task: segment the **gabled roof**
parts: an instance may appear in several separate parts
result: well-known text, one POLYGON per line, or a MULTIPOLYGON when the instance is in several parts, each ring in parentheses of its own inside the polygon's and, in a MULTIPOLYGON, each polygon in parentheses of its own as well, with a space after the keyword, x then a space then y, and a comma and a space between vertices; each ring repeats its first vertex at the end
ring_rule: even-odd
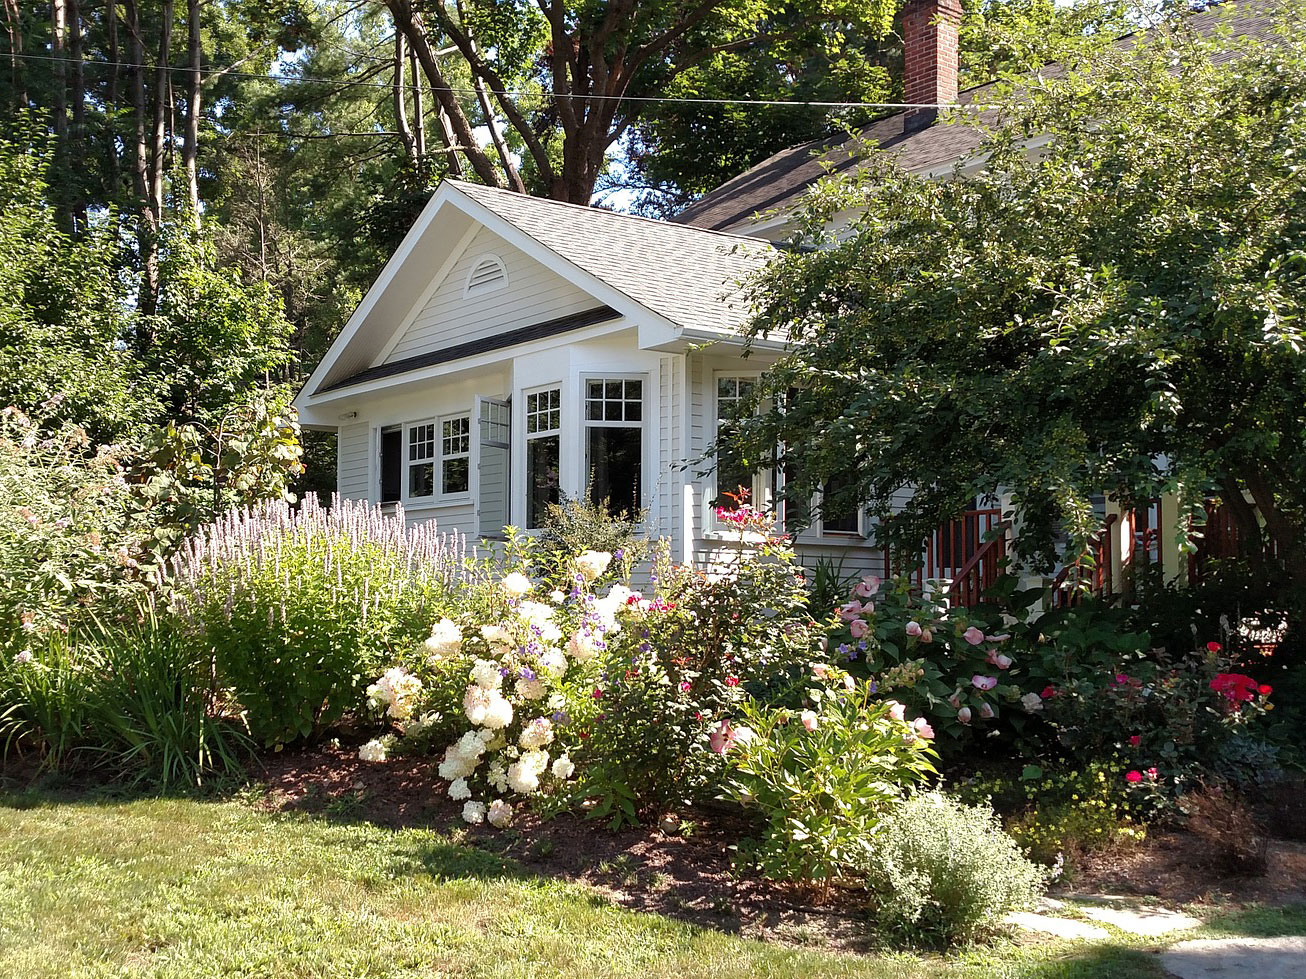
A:
POLYGON ((394 365, 381 365, 388 343, 420 309, 424 298, 477 226, 485 227, 595 298, 595 307, 580 317, 526 325, 511 332, 515 343, 624 317, 643 331, 644 326, 691 338, 736 334, 748 317, 739 284, 774 255, 774 247, 765 240, 683 226, 589 207, 568 204, 447 179, 438 188, 295 400, 302 413, 317 394, 430 366, 502 347, 489 340, 442 350, 394 365))
POLYGON ((461 192, 491 210, 553 252, 684 329, 734 332, 747 321, 747 310, 740 299, 738 284, 772 257, 775 248, 764 239, 717 232, 585 206, 569 204, 451 180, 461 192))
MULTIPOLYGON (((903 130, 904 113, 897 113, 870 124, 853 137, 841 133, 784 149, 720 186, 681 211, 672 221, 695 227, 713 230, 746 230, 758 214, 793 207, 804 192, 829 172, 840 173, 856 167, 855 153, 865 141, 891 154, 903 168, 914 173, 934 173, 947 170, 979 149, 982 137, 979 128, 958 123, 946 124, 944 112, 937 124, 907 134, 903 130)), ((1235 35, 1269 39, 1273 34, 1273 0, 1247 0, 1239 4, 1215 5, 1187 17, 1187 26, 1201 34, 1212 34, 1224 24, 1235 35)), ((961 107, 987 104, 997 89, 991 82, 961 92, 956 103, 961 107)), ((1060 74, 1058 65, 1049 65, 1040 73, 1046 77, 1060 74)), ((1122 46, 1133 43, 1136 35, 1130 35, 1116 42, 1122 46)), ((997 113, 986 111, 980 118, 988 123, 997 113)))

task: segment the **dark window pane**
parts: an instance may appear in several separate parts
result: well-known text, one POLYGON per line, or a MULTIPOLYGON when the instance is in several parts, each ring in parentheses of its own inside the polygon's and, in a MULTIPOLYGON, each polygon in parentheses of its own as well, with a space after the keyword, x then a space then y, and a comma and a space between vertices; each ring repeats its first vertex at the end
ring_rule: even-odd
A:
POLYGON ((609 400, 621 401, 622 397, 622 382, 618 380, 605 381, 605 397, 609 400))
POLYGON ((604 387, 602 381, 595 380, 587 381, 588 398, 594 400, 602 400, 604 387))
POLYGON ((851 485, 851 480, 847 478, 835 478, 825 484, 823 495, 821 520, 823 532, 854 533, 859 532, 858 508, 845 502, 832 502, 827 509, 825 501, 831 495, 838 493, 851 485))
POLYGON ((409 498, 430 497, 434 492, 434 465, 430 463, 409 466, 409 498))
POLYGON ((603 416, 603 402, 600 400, 587 400, 587 414, 586 416, 588 420, 602 420, 603 416))
POLYGON ((588 454, 591 501, 597 505, 607 499, 609 512, 615 516, 623 514, 634 515, 640 511, 642 456, 642 431, 638 428, 589 428, 588 433, 588 454))
POLYGON ((642 400, 642 381, 635 379, 625 380, 625 396, 626 400, 633 400, 637 401, 642 400))
POLYGON ((739 455, 731 446, 728 441, 732 431, 731 426, 724 425, 719 428, 717 454, 718 461, 716 475, 717 497, 712 501, 712 505, 732 509, 743 502, 756 503, 751 498, 747 501, 732 499, 725 494, 729 493, 738 494, 740 486, 751 492, 753 483, 752 474, 739 455))
POLYGON ((631 401, 626 404, 625 420, 630 421, 642 421, 642 401, 631 401))
POLYGON ((540 526, 547 505, 559 501, 559 436, 554 435, 527 440, 526 478, 527 482, 527 503, 526 524, 529 529, 540 526))
POLYGON ((622 413, 623 403, 620 401, 606 401, 605 420, 610 421, 622 421, 623 417, 622 413))
POLYGON ((469 489, 469 460, 465 458, 445 460, 443 467, 443 493, 447 494, 466 493, 469 489))
POLYGON ((403 460, 402 455, 402 446, 403 434, 400 429, 381 432, 381 502, 385 503, 399 501, 401 494, 403 460))

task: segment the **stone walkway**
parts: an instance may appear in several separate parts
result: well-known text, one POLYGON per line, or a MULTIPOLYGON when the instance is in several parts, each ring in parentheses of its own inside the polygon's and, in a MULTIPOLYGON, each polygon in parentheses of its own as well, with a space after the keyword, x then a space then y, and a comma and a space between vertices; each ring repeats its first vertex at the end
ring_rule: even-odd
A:
MULTIPOLYGON (((1160 955, 1161 967, 1177 979, 1306 979, 1306 937, 1199 939, 1178 942, 1160 955)), ((1156 906, 1123 906, 1123 899, 1103 895, 1078 898, 1072 912, 1090 920, 1065 916, 1073 908, 1065 902, 1049 898, 1042 899, 1037 911, 1014 913, 1004 920, 1023 930, 1069 939, 1093 941, 1109 939, 1110 932, 1105 925, 1145 938, 1156 938, 1201 926, 1204 922, 1187 914, 1156 906)))

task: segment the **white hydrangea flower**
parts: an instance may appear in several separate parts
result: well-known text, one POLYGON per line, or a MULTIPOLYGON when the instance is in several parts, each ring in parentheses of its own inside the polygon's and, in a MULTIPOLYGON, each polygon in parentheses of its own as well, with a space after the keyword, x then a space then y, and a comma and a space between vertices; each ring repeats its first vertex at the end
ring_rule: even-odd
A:
POLYGON ((510 631, 500 624, 488 624, 480 626, 480 633, 494 655, 501 655, 513 646, 514 642, 510 631))
POLYGON ((598 653, 597 638, 587 630, 582 629, 574 633, 568 643, 568 653, 578 662, 583 663, 591 661, 598 653))
POLYGON ((431 636, 424 642, 423 646, 429 660, 433 664, 458 655, 461 650, 462 638, 461 628, 454 622, 446 617, 441 619, 433 626, 431 636))
POLYGON ((513 572, 502 578, 501 587, 511 598, 520 598, 532 591, 533 585, 529 578, 520 572, 513 572))
POLYGON ((552 720, 545 717, 536 717, 524 726, 519 737, 519 745, 526 750, 538 749, 552 742, 554 737, 552 720))
POLYGON ((361 746, 357 755, 361 761, 372 763, 377 763, 386 761, 387 757, 387 750, 385 744, 381 741, 377 739, 373 739, 361 746))
POLYGON ((487 808, 483 802, 473 800, 465 803, 462 812, 462 817, 464 821, 472 825, 479 825, 485 821, 487 813, 487 808))
POLYGON ((470 684, 466 690, 463 704, 465 716, 474 725, 483 725, 490 706, 491 697, 494 692, 476 684, 470 684))
POLYGON ((496 799, 491 804, 486 815, 489 822, 497 828, 501 829, 505 828, 511 824, 514 813, 513 807, 502 799, 496 799))
POLYGON ((594 581, 604 573, 610 564, 612 557, 612 553, 587 550, 577 558, 577 568, 587 581, 594 581))
POLYGON ((555 613, 554 609, 549 605, 534 601, 523 601, 518 604, 516 611, 519 617, 530 624, 539 625, 552 621, 555 613))
POLYGON ((411 716, 413 701, 422 691, 422 683, 417 677, 408 673, 401 667, 393 667, 367 688, 366 693, 370 705, 375 709, 385 708, 388 716, 397 720, 404 720, 411 716))
POLYGON ((491 696, 483 724, 486 728, 497 730, 505 728, 513 721, 513 709, 511 703, 497 692, 491 692, 491 696))
POLYGON ((487 774, 487 779, 490 785, 500 793, 508 791, 507 766, 501 761, 495 761, 489 768, 487 774))
POLYGON ((555 589, 549 593, 550 600, 559 605, 563 604, 566 600, 566 594, 560 590, 555 589))
POLYGON ((524 795, 534 794, 539 788, 539 773, 519 760, 508 767, 507 772, 507 782, 512 791, 524 795))
POLYGON ((459 777, 452 782, 449 787, 448 792, 449 797, 455 801, 461 801, 470 798, 471 794, 470 788, 465 777, 459 777))
POLYGON ((570 778, 575 770, 574 764, 570 759, 568 755, 564 753, 556 758, 552 764, 551 771, 554 777, 560 780, 566 780, 570 778))
POLYGON ((475 685, 487 690, 497 690, 501 687, 503 680, 499 665, 493 661, 477 658, 474 663, 470 673, 470 678, 475 685))
POLYGON ((516 681, 515 693, 518 698, 527 701, 533 701, 542 698, 547 692, 547 686, 544 681, 537 677, 533 679, 520 678, 516 681))
POLYGON ((568 664, 565 654, 556 648, 548 647, 538 657, 538 661, 541 668, 552 677, 560 678, 567 672, 568 664))

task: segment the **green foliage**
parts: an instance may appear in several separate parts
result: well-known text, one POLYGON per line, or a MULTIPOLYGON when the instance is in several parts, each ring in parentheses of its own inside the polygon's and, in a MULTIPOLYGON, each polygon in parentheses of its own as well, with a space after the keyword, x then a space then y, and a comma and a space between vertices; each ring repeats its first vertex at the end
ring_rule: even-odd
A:
POLYGON ((138 609, 139 621, 123 626, 92 623, 67 633, 56 632, 12 657, 0 657, 0 728, 6 757, 35 749, 46 768, 63 771, 77 765, 107 769, 113 775, 167 789, 199 785, 212 777, 239 772, 252 744, 235 719, 222 715, 223 699, 215 680, 211 655, 167 618, 157 618, 148 609, 138 609))
MULTIPOLYGON (((573 558, 588 550, 612 555, 612 562, 605 573, 614 580, 628 579, 633 568, 650 556, 652 546, 638 528, 648 516, 646 512, 612 516, 606 501, 596 503, 589 501, 588 494, 583 498, 564 498, 547 506, 543 516, 542 531, 536 538, 536 551, 543 556, 543 569, 551 568, 567 574, 573 558)), ((572 583, 566 580, 557 580, 558 587, 569 588, 572 583)))
POLYGON ((965 805, 940 792, 920 793, 891 811, 881 824, 875 847, 866 867, 866 885, 873 902, 872 917, 880 927, 916 941, 949 944, 971 940, 996 927, 1008 912, 1032 905, 1044 890, 1046 873, 1026 859, 1015 842, 1003 832, 991 808, 965 805))
POLYGON ((26 640, 84 621, 89 611, 102 603, 111 608, 142 594, 142 562, 148 563, 145 549, 150 533, 125 477, 121 451, 105 445, 95 450, 85 430, 70 424, 45 431, 12 406, 0 411, 0 549, 0 649, 20 650, 26 640))
POLYGON ((257 742, 270 747, 312 736, 350 710, 362 709, 365 688, 382 664, 416 647, 429 632, 431 622, 464 572, 459 540, 446 541, 426 528, 404 529, 402 515, 383 516, 379 509, 338 499, 328 511, 311 498, 295 511, 282 502, 228 514, 187 545, 173 576, 177 610, 192 630, 196 641, 212 653, 221 682, 232 689, 257 742))
POLYGON ((959 40, 963 75, 962 88, 1008 77, 1017 85, 1022 81, 1019 76, 1057 62, 1083 55, 1138 29, 1139 7, 1119 0, 1079 0, 1073 3, 1059 3, 1054 0, 982 0, 965 5, 959 40))
POLYGON ((1008 815, 1005 823, 1008 833, 1035 861, 1072 874, 1077 859, 1085 854, 1141 841, 1146 835, 1139 806, 1132 800, 1125 777, 1125 759, 1116 756, 1075 764, 1064 758, 1047 757, 1039 765, 1027 765, 1018 778, 992 777, 972 779, 958 785, 958 796, 965 801, 982 805, 990 802, 1008 815))
POLYGON ((774 709, 747 703, 723 747, 731 762, 724 792, 766 822, 762 838, 748 854, 767 877, 823 885, 858 876, 876 857, 878 835, 883 822, 900 802, 903 790, 934 772, 930 742, 902 717, 901 707, 872 700, 873 686, 865 683, 846 689, 839 671, 829 670, 806 692, 812 706, 800 716, 785 708, 774 709))
POLYGON ((1091 498, 1105 491, 1126 504, 1177 491, 1191 504, 1213 488, 1228 501, 1254 496, 1281 565, 1306 595, 1306 490, 1306 346, 1299 328, 1306 246, 1306 188, 1298 163, 1306 133, 1297 110, 1306 91, 1306 55, 1300 3, 1290 2, 1276 12, 1274 44, 1259 37, 1197 36, 1181 23, 1147 41, 1069 58, 1064 75, 1028 85, 984 134, 984 169, 943 180, 904 173, 888 156, 869 149, 860 171, 824 183, 800 209, 806 248, 787 251, 758 277, 752 335, 788 338, 793 350, 765 375, 756 395, 769 408, 740 424, 737 451, 756 457, 782 444, 795 478, 785 491, 792 502, 807 499, 828 480, 851 476, 835 505, 869 504, 887 540, 903 553, 918 553, 920 540, 979 496, 1004 486, 1020 516, 1016 551, 1037 565, 1056 561, 1064 532, 1075 555, 1097 528, 1091 498))

